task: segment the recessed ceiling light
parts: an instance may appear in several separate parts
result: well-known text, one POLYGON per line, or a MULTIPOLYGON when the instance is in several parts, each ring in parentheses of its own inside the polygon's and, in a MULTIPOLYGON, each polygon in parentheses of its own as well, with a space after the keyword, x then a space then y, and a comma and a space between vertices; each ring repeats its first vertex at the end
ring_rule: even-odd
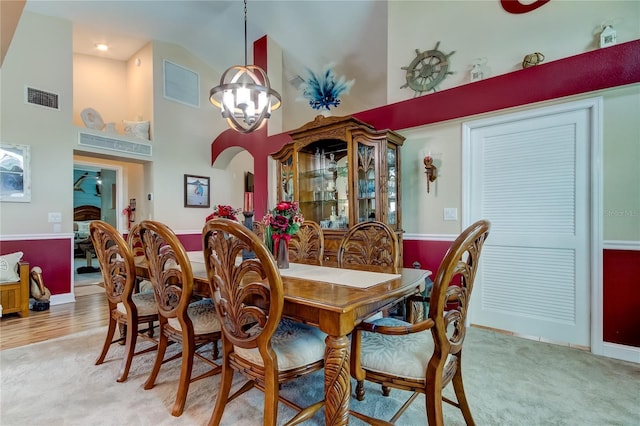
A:
POLYGON ((96 49, 100 51, 105 52, 109 50, 109 46, 107 44, 101 43, 99 43, 95 45, 96 49))

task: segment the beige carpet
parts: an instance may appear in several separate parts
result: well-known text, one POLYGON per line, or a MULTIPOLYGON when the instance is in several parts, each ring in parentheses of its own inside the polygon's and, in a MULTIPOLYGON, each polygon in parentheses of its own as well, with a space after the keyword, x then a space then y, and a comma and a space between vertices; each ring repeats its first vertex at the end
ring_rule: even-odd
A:
MULTIPOLYGON (((211 377, 192 384, 183 416, 175 419, 170 415, 179 376, 179 360, 164 365, 155 388, 144 391, 143 386, 155 355, 149 354, 135 358, 129 380, 120 384, 115 382, 120 360, 113 352, 108 357, 111 361, 98 367, 93 365, 104 337, 104 328, 20 348, 0 351, 1 382, 0 387, 0 423, 4 426, 41 425, 198 425, 206 423, 213 407, 219 376, 211 377)), ((640 365, 595 356, 587 352, 498 334, 472 327, 469 331, 463 363, 466 388, 475 422, 482 425, 640 425, 640 365)), ((253 390, 229 404, 223 418, 224 425, 262 425, 262 395, 260 391, 253 390)), ((368 385, 365 403, 352 400, 352 408, 388 418, 390 411, 402 404, 407 393, 393 390, 390 398, 382 398, 378 386, 368 385)), ((317 400, 323 389, 322 372, 283 386, 282 393, 304 404, 317 400)), ((425 425, 424 400, 421 396, 396 424, 402 425, 425 425)), ((458 410, 445 405, 445 424, 450 425, 464 424, 458 410)), ((281 403, 279 425, 294 413, 281 403)), ((323 424, 322 412, 306 424, 323 424)), ((202 364, 196 361, 196 370, 203 369, 202 364)), ((351 419, 351 424, 360 425, 358 419, 351 419)), ((114 347, 117 355, 123 347, 114 347)))

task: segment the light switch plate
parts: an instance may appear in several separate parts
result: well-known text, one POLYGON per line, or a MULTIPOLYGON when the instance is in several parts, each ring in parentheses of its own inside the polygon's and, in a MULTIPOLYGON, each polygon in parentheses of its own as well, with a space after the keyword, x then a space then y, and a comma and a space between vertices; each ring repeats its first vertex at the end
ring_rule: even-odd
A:
POLYGON ((61 223, 62 221, 62 219, 61 212, 49 212, 48 215, 48 222, 51 223, 61 223))
POLYGON ((445 221, 453 221, 457 220, 457 208, 444 208, 444 210, 443 217, 445 221))

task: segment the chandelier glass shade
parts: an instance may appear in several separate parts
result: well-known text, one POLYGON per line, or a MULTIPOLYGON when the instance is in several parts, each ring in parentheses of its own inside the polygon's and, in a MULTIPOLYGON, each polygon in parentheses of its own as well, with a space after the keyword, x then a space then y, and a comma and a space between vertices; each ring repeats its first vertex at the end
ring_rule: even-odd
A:
POLYGON ((250 133, 263 127, 266 122, 271 116, 271 112, 281 107, 281 97, 275 90, 271 89, 267 73, 257 65, 247 65, 247 8, 244 0, 244 8, 245 66, 236 65, 229 68, 222 74, 219 85, 210 89, 210 102, 221 110, 222 116, 231 128, 241 133, 250 133))

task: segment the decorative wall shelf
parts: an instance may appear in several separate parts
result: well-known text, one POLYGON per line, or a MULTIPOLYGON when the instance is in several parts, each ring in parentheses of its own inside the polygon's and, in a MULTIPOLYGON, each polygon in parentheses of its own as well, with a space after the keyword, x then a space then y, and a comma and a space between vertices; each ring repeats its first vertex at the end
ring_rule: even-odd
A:
POLYGON ((353 116, 378 128, 387 128, 393 130, 400 130, 508 108, 640 82, 640 40, 635 40, 561 59, 445 90, 354 114, 353 116))
POLYGON ((134 138, 128 137, 122 135, 110 133, 97 132, 84 130, 78 132, 78 145, 85 147, 103 149, 121 153, 139 155, 148 157, 152 157, 152 145, 148 143, 144 143, 139 141, 134 138))

